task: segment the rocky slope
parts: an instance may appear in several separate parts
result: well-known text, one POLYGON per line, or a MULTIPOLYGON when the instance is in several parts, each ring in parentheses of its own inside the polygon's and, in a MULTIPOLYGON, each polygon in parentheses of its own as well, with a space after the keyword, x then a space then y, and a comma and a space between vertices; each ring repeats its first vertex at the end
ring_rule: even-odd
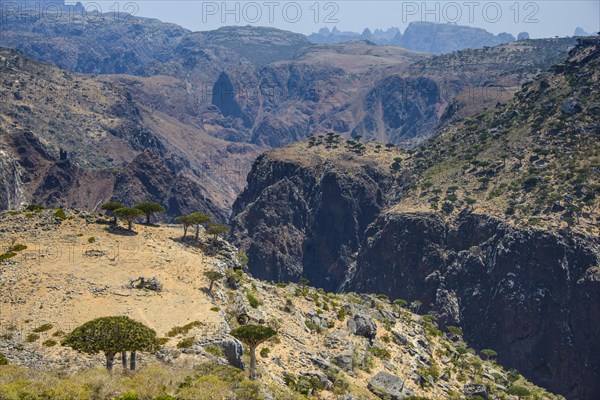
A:
MULTIPOLYGON (((560 63, 534 81, 524 85, 513 100, 451 126, 442 135, 414 151, 399 154, 379 148, 381 154, 391 154, 381 165, 383 183, 392 176, 391 190, 382 190, 382 200, 375 209, 369 201, 363 209, 373 211, 364 231, 349 230, 347 221, 357 222, 361 207, 356 193, 372 193, 372 185, 357 170, 376 161, 376 144, 365 144, 365 157, 354 154, 357 144, 332 150, 325 137, 268 154, 254 166, 247 188, 235 207, 233 237, 243 248, 266 248, 266 243, 282 244, 271 250, 275 263, 265 257, 260 263, 249 265, 252 272, 275 280, 287 277, 273 272, 283 270, 316 277, 315 282, 344 290, 379 291, 392 297, 417 301, 444 321, 461 325, 470 339, 480 348, 493 347, 505 362, 524 371, 531 379, 576 400, 597 398, 600 348, 593 340, 600 330, 594 315, 600 305, 598 271, 600 256, 598 214, 598 119, 597 114, 600 48, 598 39, 583 39, 565 62, 560 63), (335 270, 346 270, 345 276, 330 273, 326 255, 318 254, 316 263, 299 262, 298 251, 286 253, 288 240, 296 243, 310 240, 312 232, 297 228, 297 222, 321 208, 332 209, 329 199, 347 199, 352 206, 343 209, 345 224, 330 226, 330 239, 338 248, 360 237, 359 246, 350 246, 352 257, 342 257, 335 270), (339 172, 333 179, 334 194, 305 197, 314 176, 322 176, 320 168, 304 162, 318 157, 321 165, 335 165, 339 172), (277 200, 273 209, 264 199, 267 195, 277 200), (286 170, 273 175, 270 171, 283 164, 286 170), (288 265, 280 254, 290 254, 288 265)), ((340 213, 335 208, 322 219, 327 222, 340 213)))
POLYGON ((431 316, 419 316, 381 296, 361 294, 334 294, 294 284, 273 285, 233 270, 240 266, 236 249, 223 240, 211 240, 202 232, 199 241, 181 241, 181 228, 170 226, 135 226, 137 235, 118 235, 119 231, 105 229, 108 221, 97 215, 68 210, 65 221, 54 217, 52 209, 36 213, 0 212, 0 242, 4 245, 22 245, 14 257, 0 260, 0 350, 10 365, 0 365, 0 397, 10 399, 45 397, 50 398, 106 399, 121 398, 153 399, 169 394, 178 399, 281 399, 320 398, 324 399, 431 398, 471 398, 473 394, 514 400, 519 390, 543 399, 561 399, 528 382, 515 371, 506 371, 497 362, 482 360, 455 329, 441 330, 431 316), (81 355, 56 343, 69 331, 94 317, 125 314, 152 327, 162 339, 162 348, 155 354, 139 354, 139 369, 136 373, 112 374, 101 371, 104 357, 81 355), (267 324, 277 330, 277 337, 259 346, 259 384, 244 379, 246 373, 225 366, 229 364, 244 370, 249 360, 243 345, 227 333, 238 325, 242 314, 253 324, 267 324), (227 277, 217 281, 210 295, 204 271, 219 270, 227 277), (141 276, 150 284, 144 289, 138 288, 141 276))
POLYGON ((3 100, 0 104, 0 135, 2 190, 0 194, 0 209, 17 209, 24 203, 36 202, 52 206, 73 206, 92 210, 108 199, 115 198, 130 204, 149 197, 166 205, 168 217, 199 209, 207 211, 220 220, 226 220, 232 200, 242 183, 243 169, 257 152, 252 146, 231 144, 214 138, 197 129, 179 124, 158 113, 151 113, 134 101, 126 86, 96 80, 35 62, 17 51, 2 49, 0 53, 1 90, 3 100), (196 153, 188 143, 205 147, 204 153, 196 153), (231 172, 224 167, 226 163, 231 165, 231 172))

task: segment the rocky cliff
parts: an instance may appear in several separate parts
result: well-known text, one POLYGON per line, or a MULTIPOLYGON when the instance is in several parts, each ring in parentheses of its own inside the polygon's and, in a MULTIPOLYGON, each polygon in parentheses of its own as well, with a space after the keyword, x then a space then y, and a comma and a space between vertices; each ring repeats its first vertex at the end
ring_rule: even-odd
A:
POLYGON ((332 138, 330 148, 324 149, 325 144, 303 144, 266 153, 256 161, 249 176, 248 187, 240 196, 234 205, 234 217, 232 221, 232 238, 247 251, 250 260, 249 269, 258 278, 278 281, 296 281, 301 277, 306 277, 316 285, 332 290, 337 289, 355 259, 364 231, 386 204, 386 193, 393 182, 387 165, 396 153, 376 149, 372 144, 360 154, 355 153, 344 140, 332 138), (339 154, 339 159, 330 155, 339 154))
POLYGON ((600 346, 595 338, 600 329, 596 316, 600 308, 600 241, 597 237, 533 230, 516 229, 494 218, 465 212, 449 224, 435 214, 386 213, 367 229, 357 262, 358 270, 349 279, 348 290, 369 290, 387 294, 391 297, 423 301, 423 312, 435 312, 448 324, 462 325, 467 337, 479 348, 491 348, 497 351, 502 362, 519 369, 540 384, 574 399, 594 399, 600 392, 597 379, 600 372, 600 346))

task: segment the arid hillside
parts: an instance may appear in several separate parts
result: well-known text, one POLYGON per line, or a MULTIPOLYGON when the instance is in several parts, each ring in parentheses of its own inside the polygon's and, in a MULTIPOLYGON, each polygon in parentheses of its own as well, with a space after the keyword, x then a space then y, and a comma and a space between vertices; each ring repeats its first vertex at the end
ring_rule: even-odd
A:
MULTIPOLYGON (((66 210, 66 219, 55 218, 53 209, 36 212, 3 212, 0 216, 0 240, 5 250, 15 249, 15 256, 0 260, 0 351, 8 361, 9 366, 0 366, 0 396, 7 399, 20 398, 26 393, 40 393, 52 383, 68 394, 78 390, 90 379, 90 368, 100 370, 104 361, 102 356, 81 355, 59 345, 61 338, 77 326, 95 317, 125 314, 156 330, 163 347, 157 354, 140 354, 139 380, 148 379, 146 374, 154 374, 165 386, 136 384, 136 379, 115 381, 98 370, 94 382, 97 392, 112 398, 134 388, 140 399, 150 399, 160 394, 170 394, 182 399, 192 398, 182 383, 186 373, 195 376, 207 365, 228 364, 238 367, 248 366, 247 353, 239 342, 227 334, 241 322, 268 325, 277 330, 277 337, 261 346, 258 364, 260 379, 259 399, 269 398, 269 392, 288 400, 304 392, 312 398, 341 399, 351 395, 357 399, 420 396, 424 398, 459 398, 477 393, 516 399, 512 394, 518 387, 545 399, 557 398, 533 386, 513 371, 509 373, 492 361, 484 361, 463 341, 459 330, 441 327, 429 316, 420 316, 411 312, 405 303, 392 303, 384 296, 360 294, 332 294, 306 286, 291 284, 276 285, 254 279, 237 268, 241 257, 236 249, 221 239, 214 240, 201 233, 199 242, 190 237, 183 242, 180 227, 134 225, 135 234, 111 227, 110 219, 89 213, 66 210), (216 270, 224 275, 208 294, 209 282, 204 273, 216 270), (17 388, 3 378, 18 377, 24 382, 17 388), (58 371, 64 384, 49 376, 58 371), (25 366, 30 369, 15 369, 14 365, 25 366), (43 370, 36 376, 28 371, 43 370), (139 278, 145 278, 143 289, 139 278)), ((218 399, 229 378, 221 376, 223 383, 201 380, 194 385, 205 399, 218 399)))

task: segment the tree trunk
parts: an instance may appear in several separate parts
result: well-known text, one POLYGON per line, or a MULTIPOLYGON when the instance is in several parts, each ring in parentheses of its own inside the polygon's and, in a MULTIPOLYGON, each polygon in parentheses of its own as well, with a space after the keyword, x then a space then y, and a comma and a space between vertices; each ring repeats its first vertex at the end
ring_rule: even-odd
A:
POLYGON ((256 346, 252 347, 250 347, 250 362, 249 377, 252 381, 257 379, 256 368, 256 346))
POLYGON ((113 370, 115 353, 113 353, 107 352, 109 353, 105 353, 106 361, 106 366, 107 370, 111 371, 113 370))
POLYGON ((127 354, 126 352, 122 352, 121 354, 123 369, 126 370, 127 368, 127 354))
POLYGON ((196 233, 195 237, 197 241, 199 237, 199 226, 201 225, 196 225, 196 233))
POLYGON ((117 217, 115 214, 113 217, 113 225, 117 225, 118 221, 117 217))
POLYGON ((137 370, 136 369, 136 351, 132 351, 130 355, 130 369, 133 371, 137 370))
POLYGON ((211 294, 212 294, 212 290, 214 282, 214 281, 211 280, 210 283, 208 290, 208 293, 211 294))
POLYGON ((188 227, 184 226, 183 229, 184 229, 184 233, 183 237, 185 240, 187 233, 188 227))
POLYGON ((129 220, 128 223, 128 228, 131 232, 132 230, 132 220, 129 220))

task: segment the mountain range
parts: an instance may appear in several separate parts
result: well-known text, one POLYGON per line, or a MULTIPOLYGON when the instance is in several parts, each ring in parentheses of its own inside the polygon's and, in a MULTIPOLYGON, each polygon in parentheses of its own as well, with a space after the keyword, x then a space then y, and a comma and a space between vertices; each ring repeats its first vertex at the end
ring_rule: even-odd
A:
MULTIPOLYGON (((247 266, 233 260, 238 249, 221 240, 223 271, 243 268, 254 277, 280 285, 248 281, 242 298, 232 300, 224 291, 217 307, 248 301, 247 291, 269 299, 268 308, 297 292, 273 294, 288 283, 308 279, 315 287, 332 292, 379 293, 359 302, 392 313, 388 299, 413 304, 413 311, 431 314, 411 330, 432 332, 427 322, 435 318, 441 326, 459 326, 474 350, 495 349, 501 364, 520 371, 533 382, 571 399, 594 399, 600 397, 600 348, 597 342, 600 305, 599 141, 600 41, 593 37, 537 39, 492 34, 480 29, 446 24, 411 23, 406 30, 366 31, 360 35, 324 30, 308 36, 266 27, 226 27, 199 33, 150 18, 97 13, 75 14, 66 19, 43 17, 32 8, 2 16, 0 39, 0 207, 7 222, 0 233, 3 240, 22 232, 9 227, 40 217, 31 230, 43 232, 56 221, 45 214, 18 212, 30 203, 95 212, 109 199, 131 204, 149 199, 165 206, 162 223, 194 211, 204 211, 231 228, 229 240, 249 256, 247 266)), ((152 239, 151 227, 144 227, 143 246, 162 249, 154 267, 164 268, 172 241, 180 251, 204 255, 208 241, 197 248, 176 241, 171 231, 152 239)), ((453 375, 447 383, 422 377, 414 375, 412 394, 432 386, 431 396, 450 396, 464 381, 453 375)), ((297 313, 299 330, 332 329, 319 311, 297 313)), ((483 378, 474 366, 473 382, 505 392, 508 374, 483 378)), ((68 211, 72 218, 87 226, 99 217, 68 211)), ((416 365, 380 363, 379 368, 393 371, 416 365)), ((392 314, 374 315, 384 331, 392 314)), ((283 360, 268 367, 281 376, 283 360)), ((366 374, 351 382, 367 386, 366 374)), ((16 273, 20 265, 1 261, 16 273)), ((419 369, 433 365, 431 360, 421 360, 419 369)), ((325 376, 323 384, 335 384, 335 377, 325 376)), ((342 363, 355 362, 348 350, 342 363)), ((311 295, 300 293, 308 301, 321 301, 311 295)), ((168 281, 176 286, 185 274, 168 281)), ((286 352, 296 339, 286 338, 286 352)), ((352 293, 338 301, 352 302, 352 293)), ((328 359, 341 355, 324 352, 328 359)), ((361 341, 358 352, 368 349, 361 341)))
MULTIPOLYGON (((307 36, 308 40, 316 44, 331 44, 344 42, 365 40, 381 45, 390 45, 399 46, 410 50, 434 54, 442 54, 469 48, 481 48, 485 46, 494 46, 515 41, 515 37, 509 33, 491 34, 484 29, 448 23, 444 24, 424 22, 410 22, 402 34, 398 28, 390 28, 384 31, 377 28, 374 32, 367 28, 361 33, 339 31, 335 26, 331 31, 326 27, 321 29, 317 32, 307 36)), ((518 40, 524 40, 529 38, 528 32, 523 32, 518 35, 518 40)))

